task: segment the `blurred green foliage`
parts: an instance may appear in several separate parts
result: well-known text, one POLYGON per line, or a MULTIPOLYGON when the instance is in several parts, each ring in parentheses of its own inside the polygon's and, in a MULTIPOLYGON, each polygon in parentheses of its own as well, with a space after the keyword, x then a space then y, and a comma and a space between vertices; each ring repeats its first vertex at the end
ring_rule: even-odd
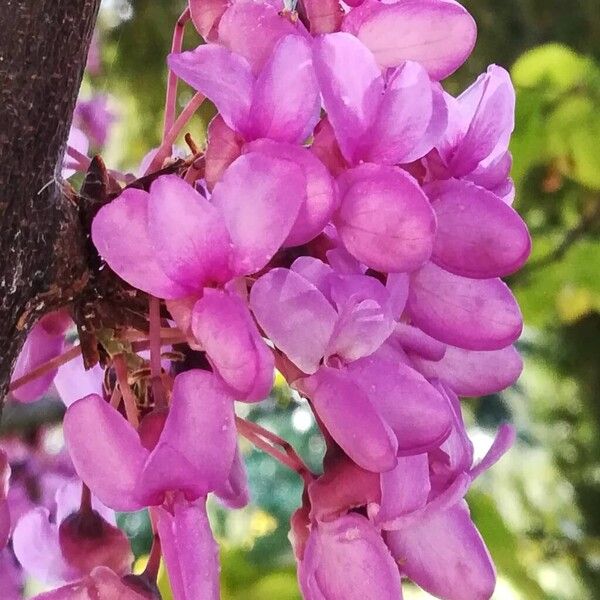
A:
MULTIPOLYGON (((504 394, 475 400, 464 406, 478 453, 483 452, 499 422, 513 420, 520 435, 515 449, 489 473, 483 476, 469 496, 472 511, 496 561, 500 577, 496 600, 524 599, 589 600, 600 597, 600 276, 600 6, 597 0, 503 0, 464 0, 479 24, 479 41, 471 60, 447 82, 447 90, 457 94, 493 61, 510 69, 517 91, 516 129, 512 144, 518 208, 530 226, 535 249, 527 267, 509 280, 524 311, 526 330, 521 343, 527 364, 519 384, 504 394)), ((103 43, 103 73, 87 80, 85 89, 112 93, 120 120, 106 155, 109 164, 134 170, 142 156, 160 141, 166 76, 165 59, 170 47, 173 26, 183 7, 183 2, 157 2, 153 0, 114 0, 105 2, 100 21, 103 43)), ((255 449, 244 447, 253 494, 251 507, 230 513, 213 504, 210 512, 222 545, 224 598, 228 600, 299 599, 291 550, 287 539, 289 516, 299 503, 302 487, 295 476, 255 449)), ((303 406, 283 388, 268 403, 252 409, 248 417, 290 440, 309 463, 319 465, 323 446, 303 406)), ((136 515, 127 519, 126 527, 135 540, 136 554, 147 552, 150 539, 146 521, 136 515)), ((211 108, 207 106, 190 128, 192 135, 202 143, 211 108)), ((182 107, 192 94, 181 84, 178 102, 182 107)), ((185 37, 186 48, 200 42, 191 31, 185 37)), ((428 597, 408 587, 407 599, 428 597)))

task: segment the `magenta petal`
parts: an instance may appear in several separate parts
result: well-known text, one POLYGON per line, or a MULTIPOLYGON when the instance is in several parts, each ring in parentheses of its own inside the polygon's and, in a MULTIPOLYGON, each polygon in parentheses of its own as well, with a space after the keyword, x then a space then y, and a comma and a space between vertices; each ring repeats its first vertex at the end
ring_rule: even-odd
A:
POLYGON ((81 574, 67 564, 62 555, 59 542, 58 525, 49 522, 50 514, 46 508, 37 507, 25 514, 17 523, 13 535, 13 549, 20 564, 29 575, 44 583, 58 583, 74 579, 81 574))
POLYGON ((229 127, 236 129, 245 126, 250 110, 254 80, 248 62, 242 57, 217 44, 206 44, 197 47, 195 50, 169 55, 167 61, 170 68, 179 77, 195 89, 210 99, 217 107, 222 117, 229 127))
POLYGON ((499 279, 470 279, 451 274, 430 262, 412 275, 407 307, 415 325, 440 341, 470 350, 497 350, 510 344, 518 338, 522 329, 522 317, 517 303, 506 284, 499 279))
POLYGON ((359 158, 357 154, 363 141, 364 136, 375 120, 384 86, 380 70, 369 50, 352 35, 340 32, 317 38, 314 43, 314 65, 328 119, 334 130, 344 157, 350 162, 354 162, 359 158))
POLYGON ((404 311, 408 297, 409 283, 409 276, 405 273, 389 273, 386 282, 386 287, 390 295, 392 310, 393 314, 396 319, 399 319, 404 311))
POLYGON ((239 297, 222 291, 206 288, 202 297, 193 308, 192 329, 194 335, 207 354, 217 373, 232 390, 232 394, 236 399, 253 401, 265 399, 272 388, 274 369, 274 359, 271 351, 258 333, 256 326, 246 305, 239 297))
POLYGON ((297 35, 289 35, 279 41, 256 81, 247 138, 266 138, 281 142, 301 143, 311 134, 319 118, 320 106, 319 90, 312 63, 312 52, 308 41, 297 35))
POLYGON ((364 11, 365 18, 360 21, 353 19, 351 27, 359 40, 371 50, 382 68, 397 66, 407 59, 422 63, 432 78, 438 80, 444 79, 462 65, 473 49, 476 37, 476 25, 473 19, 465 9, 457 3, 444 0, 406 0, 391 4, 383 4, 376 10, 364 11))
POLYGON ((184 492, 187 498, 196 499, 223 485, 229 475, 237 444, 237 434, 234 422, 233 399, 224 387, 211 372, 199 370, 190 370, 178 375, 174 382, 170 409, 158 443, 145 464, 138 486, 139 495, 149 504, 160 503, 165 492, 179 490, 184 492))
POLYGON ((401 362, 395 364, 388 360, 382 358, 377 354, 356 361, 348 366, 348 370, 365 391, 373 405, 397 437, 398 454, 418 454, 438 446, 450 434, 451 422, 451 415, 446 401, 435 388, 416 371, 401 362))
POLYGON ((485 74, 481 75, 476 82, 457 99, 460 115, 467 127, 457 150, 453 153, 449 162, 449 166, 453 174, 458 177, 472 172, 479 163, 491 155, 499 156, 507 152, 509 139, 514 127, 515 93, 509 74, 504 68, 492 64, 485 74))
POLYGON ((421 357, 431 361, 440 361, 445 355, 447 346, 435 339, 422 332, 419 328, 401 322, 397 323, 392 337, 392 341, 400 344, 405 351, 412 352, 421 357))
POLYGON ((349 514, 329 523, 314 524, 306 545, 303 559, 300 563, 298 576, 303 595, 308 600, 402 600, 402 594, 400 578, 397 566, 378 532, 365 517, 355 514, 349 514))
MULTIPOLYGON (((11 378, 13 382, 27 374, 47 361, 60 355, 64 348, 66 330, 72 322, 68 316, 59 311, 46 316, 33 326, 26 339, 16 361, 11 378)), ((32 402, 42 397, 50 386, 58 370, 54 369, 41 376, 19 387, 12 392, 12 396, 20 402, 32 402)))
POLYGON ((251 152, 257 152, 275 158, 279 158, 290 161, 299 167, 302 171, 306 180, 306 197, 300 208, 298 215, 284 244, 288 247, 301 245, 307 243, 320 234, 330 219, 333 212, 337 206, 337 193, 333 179, 329 174, 324 164, 307 149, 300 146, 275 142, 267 139, 252 142, 244 147, 251 152))
MULTIPOLYGON (((392 165, 411 162, 421 157, 432 149, 439 139, 430 135, 428 141, 424 139, 430 128, 430 124, 434 116, 434 108, 439 109, 439 105, 434 106, 434 97, 433 86, 427 73, 420 64, 408 61, 396 70, 387 84, 374 124, 369 130, 361 155, 366 160, 375 163, 392 165)), ((435 133, 442 134, 436 128, 435 133)), ((445 112, 445 103, 442 108, 445 112)))
POLYGON ((492 445, 486 454, 477 465, 472 468, 470 472, 472 479, 476 478, 495 464, 511 449, 516 439, 516 431, 513 425, 507 424, 503 424, 499 428, 492 445))
POLYGON ((130 188, 121 193, 119 197, 100 209, 92 223, 92 239, 100 254, 116 274, 133 286, 161 298, 173 298, 186 295, 186 288, 169 278, 160 267, 148 230, 147 215, 148 203, 150 196, 144 191, 130 188))
POLYGON ((337 320, 337 314, 325 297, 315 286, 294 271, 279 268, 271 270, 254 283, 250 295, 250 306, 259 324, 274 345, 305 373, 315 373, 323 356, 337 320))
POLYGON ((243 457, 238 445, 235 453, 228 479, 223 485, 217 488, 214 492, 223 503, 229 508, 233 508, 237 509, 245 507, 250 502, 250 496, 247 473, 243 457))
POLYGON ((419 454, 414 456, 399 457, 396 468, 380 475, 381 483, 381 507, 376 516, 376 523, 391 521, 402 515, 411 513, 422 508, 426 505, 431 488, 429 477, 429 466, 427 454, 419 454))
POLYGON ((362 468, 375 472, 383 472, 395 467, 397 446, 394 434, 384 421, 365 392, 350 373, 326 367, 322 367, 316 374, 298 382, 298 388, 309 397, 319 417, 333 438, 350 458, 362 468))
POLYGON ((221 178, 223 174, 232 162, 240 156, 244 140, 240 135, 230 128, 229 128, 220 115, 216 115, 211 121, 208 127, 207 135, 208 139, 204 158, 205 162, 205 181, 210 192, 221 178))
POLYGON ((446 600, 489 600, 495 588, 495 570, 490 556, 480 535, 470 518, 467 504, 463 502, 452 508, 429 515, 419 523, 405 529, 388 533, 387 543, 394 557, 401 566, 402 572, 429 593, 446 600))
POLYGON ((266 265, 288 236, 306 196, 306 180, 300 167, 287 160, 282 160, 258 153, 252 152, 239 157, 232 163, 214 189, 212 202, 222 213, 234 247, 234 268, 237 274, 248 274, 256 272, 266 265))
POLYGON ((148 231, 156 252, 157 259, 163 271, 167 276, 191 291, 200 291, 204 284, 215 282, 223 283, 229 279, 231 274, 228 267, 230 259, 231 241, 223 220, 217 209, 188 184, 175 175, 166 175, 159 178, 152 184, 148 206, 148 231))
POLYGON ((528 258, 531 247, 531 241, 526 225, 517 212, 492 193, 469 182, 458 180, 446 180, 429 185, 425 190, 429 197, 437 217, 438 227, 431 261, 451 272, 465 277, 480 278, 502 277, 518 270, 528 258))
POLYGON ((303 4, 310 24, 310 30, 313 35, 323 34, 338 31, 341 27, 343 15, 339 0, 304 0, 303 4))
POLYGON ((229 5, 229 0, 188 0, 191 18, 196 29, 204 39, 208 39, 219 20, 229 5))
POLYGON ((191 503, 178 496, 170 510, 165 507, 157 507, 154 513, 157 517, 157 528, 161 543, 161 547, 174 597, 178 600, 219 600, 219 571, 218 548, 212 534, 205 507, 205 498, 201 498, 191 503))
POLYGON ((96 394, 101 395, 103 392, 104 369, 98 364, 86 371, 80 356, 63 365, 59 368, 54 381, 54 385, 63 403, 68 407, 76 401, 91 394, 96 394))
POLYGON ((473 397, 499 392, 515 383, 521 373, 523 366, 522 360, 516 349, 512 346, 493 351, 468 351, 448 345, 444 358, 436 362, 432 362, 416 356, 411 356, 416 367, 429 379, 440 379, 459 395, 473 397))
POLYGON ((385 272, 405 272, 419 268, 431 255, 436 225, 435 216, 425 195, 415 180, 405 172, 397 168, 366 164, 349 171, 340 178, 341 206, 333 219, 342 241, 350 253, 371 268, 385 272))
POLYGON ((275 7, 267 2, 234 2, 221 18, 218 31, 219 42, 234 52, 244 57, 251 64, 253 73, 257 74, 272 54, 275 46, 280 39, 288 35, 293 34, 306 36, 307 32, 300 23, 294 24, 275 7))
POLYGON ((66 444, 76 472, 102 502, 115 510, 127 511, 138 510, 145 506, 136 495, 136 484, 149 452, 142 446, 136 431, 121 415, 98 395, 91 395, 72 404, 67 411, 64 420, 63 427, 66 444))

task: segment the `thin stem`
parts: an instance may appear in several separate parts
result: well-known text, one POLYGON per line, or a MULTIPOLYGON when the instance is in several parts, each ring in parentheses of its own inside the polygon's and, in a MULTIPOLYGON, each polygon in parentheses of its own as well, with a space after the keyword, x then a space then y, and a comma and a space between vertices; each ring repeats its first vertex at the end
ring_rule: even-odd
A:
POLYGON ((145 174, 151 173, 157 170, 161 167, 164 160, 170 155, 172 146, 181 131, 204 101, 205 97, 202 93, 198 92, 192 98, 185 107, 175 122, 164 137, 163 141, 157 151, 145 174))
MULTIPOLYGON (((151 349, 149 340, 139 340, 141 341, 132 342, 131 347, 133 352, 139 352, 151 349)), ((186 336, 182 334, 177 337, 167 338, 161 338, 161 342, 162 346, 171 346, 175 344, 186 342, 186 336)))
POLYGON ((165 391, 162 384, 161 373, 162 373, 161 358, 161 331, 160 308, 160 301, 157 297, 150 296, 149 304, 150 358, 151 382, 155 406, 159 408, 163 408, 167 406, 165 391))
POLYGON ((117 410, 119 406, 122 399, 122 394, 120 389, 119 386, 115 386, 111 395, 110 401, 110 405, 117 410))
POLYGON ((62 354, 47 361, 11 383, 9 387, 9 391, 13 391, 51 371, 58 368, 63 365, 72 360, 81 354, 81 347, 78 345, 71 348, 62 354))
POLYGON ((258 448, 264 451, 284 465, 296 472, 308 483, 314 478, 314 475, 289 443, 282 438, 256 424, 236 416, 236 425, 239 433, 258 448), (285 452, 278 450, 273 444, 281 445, 285 452))
MULTIPOLYGON (((83 154, 73 147, 68 145, 66 149, 66 154, 74 160, 74 163, 68 162, 64 165, 67 167, 82 171, 86 171, 90 167, 91 160, 87 155, 83 154)), ((119 171, 108 169, 108 173, 116 179, 122 181, 126 181, 127 177, 125 174, 119 171)))
POLYGON ((147 564, 143 573, 143 576, 147 577, 151 582, 156 582, 158 575, 160 565, 161 553, 161 546, 159 537, 156 533, 153 538, 153 542, 147 564))
POLYGON ((139 424, 137 405, 137 400, 128 382, 128 373, 125 361, 122 355, 118 355, 114 357, 113 362, 118 383, 122 394, 127 418, 131 425, 137 428, 139 424))
MULTIPOLYGON (((175 116, 177 95, 177 90, 178 76, 169 68, 165 104, 165 108, 163 132, 163 140, 165 139, 175 120, 175 116)), ((172 41, 171 53, 180 53, 182 50, 185 27, 190 18, 190 11, 187 7, 180 16, 175 24, 172 41)))

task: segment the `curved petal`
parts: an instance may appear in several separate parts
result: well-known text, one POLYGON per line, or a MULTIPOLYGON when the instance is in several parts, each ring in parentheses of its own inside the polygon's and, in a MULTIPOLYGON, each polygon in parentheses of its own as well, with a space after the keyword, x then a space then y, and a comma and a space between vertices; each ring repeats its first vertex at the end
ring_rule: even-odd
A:
POLYGON ((401 362, 395 364, 379 357, 377 353, 350 364, 347 368, 367 394, 372 404, 396 435, 399 454, 408 455, 418 454, 439 446, 450 433, 452 422, 452 416, 448 409, 447 402, 432 385, 427 382, 419 373, 401 362))
POLYGON ((306 180, 301 169, 290 161, 278 159, 255 152, 242 155, 232 163, 214 189, 211 201, 222 213, 233 244, 234 262, 233 266, 236 274, 248 274, 256 272, 266 265, 288 236, 306 196, 306 180))
POLYGON ((342 241, 350 253, 363 263, 376 270, 386 272, 404 272, 416 269, 429 259, 432 250, 436 225, 435 216, 425 195, 415 180, 405 172, 396 168, 366 164, 345 173, 340 179, 341 205, 333 219, 342 241))
POLYGON ((273 269, 253 283, 250 295, 250 306, 259 324, 274 345, 305 373, 315 373, 323 356, 337 320, 337 314, 325 297, 314 285, 295 272, 285 269, 273 269))
POLYGON ((76 401, 91 394, 101 395, 103 392, 104 370, 99 364, 86 371, 81 360, 77 358, 66 363, 59 368, 54 381, 54 385, 63 403, 68 407, 76 401))
POLYGON ((221 17, 229 5, 229 0, 188 0, 191 18, 196 29, 201 36, 205 39, 209 39, 221 17))
POLYGON ((417 369, 430 379, 440 379, 460 396, 475 397, 499 392, 514 384, 522 372, 523 362, 517 350, 512 346, 493 351, 470 351, 448 345, 444 358, 436 362, 432 362, 416 356, 411 357, 417 369))
POLYGON ((155 180, 151 187, 148 205, 148 231, 156 252, 158 262, 166 275, 191 291, 198 292, 208 283, 224 283, 232 276, 229 267, 231 247, 231 241, 223 220, 217 209, 188 184, 175 175, 164 175, 155 180))
POLYGON ((349 514, 329 523, 314 524, 305 547, 304 557, 299 566, 299 579, 304 598, 308 600, 402 600, 401 582, 397 566, 378 532, 365 517, 355 514, 349 514))
POLYGON ((447 346, 423 332, 418 328, 401 322, 396 324, 391 340, 401 345, 403 350, 409 352, 413 352, 417 355, 430 361, 441 361, 445 354, 447 346))
POLYGON ((316 374, 298 382, 298 388, 310 398, 317 414, 333 438, 351 459, 362 468, 375 472, 382 472, 395 468, 397 445, 395 436, 378 412, 367 395, 350 373, 322 366, 316 374))
POLYGON ((338 0, 305 0, 303 4, 310 24, 310 32, 315 35, 331 33, 339 30, 341 26, 343 17, 343 11, 338 0))
POLYGON ((434 116, 433 110, 440 108, 438 104, 434 105, 433 85, 425 69, 417 62, 407 61, 394 72, 387 84, 373 126, 369 129, 361 157, 370 162, 391 165, 411 162, 421 157, 434 147, 439 139, 424 140, 434 116))
POLYGON ((233 508, 237 509, 245 507, 250 502, 250 496, 247 471, 242 454, 238 446, 235 453, 234 458, 228 479, 223 486, 215 489, 215 493, 222 502, 229 508, 233 508))
POLYGON ((346 160, 352 163, 357 161, 364 136, 375 120, 384 88, 384 84, 380 70, 368 49, 350 34, 340 32, 317 38, 314 43, 314 65, 328 119, 334 130, 341 150, 346 160))
POLYGON ((337 205, 337 195, 334 181, 321 161, 317 158, 307 149, 296 145, 280 143, 264 139, 255 141, 247 145, 244 149, 272 157, 288 160, 298 166, 302 171, 306 180, 306 196, 284 245, 289 247, 302 245, 312 240, 323 231, 337 205))
POLYGON ((67 448, 77 473, 101 502, 115 510, 127 511, 138 510, 145 506, 136 495, 136 485, 148 453, 142 446, 136 431, 119 413, 99 396, 91 395, 72 404, 67 411, 64 419, 63 428, 67 448))
POLYGON ((482 279, 508 275, 519 269, 528 258, 531 248, 531 240, 526 225, 517 212, 492 193, 466 181, 456 180, 446 180, 429 185, 425 190, 430 199, 437 218, 438 227, 431 260, 444 269, 461 276, 482 279))
POLYGON ((469 279, 451 274, 430 262, 412 275, 407 308, 414 323, 426 333, 443 342, 470 350, 497 350, 510 344, 518 338, 522 329, 522 317, 516 301, 507 286, 499 279, 469 279))
POLYGON ((492 444, 488 451, 478 464, 471 469, 470 474, 472 479, 479 477, 482 473, 489 469, 501 459, 512 447, 516 439, 516 431, 513 425, 507 424, 503 424, 499 428, 492 444))
POLYGON ((462 65, 473 49, 476 38, 476 24, 468 12, 459 3, 442 0, 405 0, 393 4, 381 3, 376 10, 366 10, 353 15, 354 11, 350 13, 352 19, 345 23, 344 29, 350 29, 373 53, 379 65, 384 68, 397 66, 407 59, 421 63, 432 78, 438 80, 444 79, 462 65))
POLYGON ((444 600, 489 600, 495 588, 495 570, 490 556, 480 535, 470 518, 466 503, 462 502, 452 508, 429 515, 419 523, 405 529, 388 533, 386 540, 393 555, 406 575, 426 591, 444 600))
POLYGON ((157 529, 161 543, 161 547, 174 596, 179 600, 220 600, 218 547, 212 535, 206 511, 204 497, 191 503, 178 496, 170 511, 159 506, 154 513, 157 517, 157 529))
POLYGON ((161 268, 148 231, 147 213, 149 194, 141 190, 129 188, 125 190, 114 200, 100 209, 93 221, 91 230, 93 242, 99 253, 117 275, 133 286, 161 298, 174 298, 186 295, 186 288, 169 278, 161 268))
POLYGON ((206 352, 217 373, 232 390, 232 394, 236 399, 253 401, 265 399, 272 388, 274 371, 274 361, 272 353, 258 333, 256 326, 247 307, 239 297, 222 291, 206 288, 202 298, 194 305, 192 321, 192 330, 197 340, 206 352))
POLYGON ((160 503, 165 492, 181 490, 189 499, 196 499, 223 485, 229 475, 237 444, 237 434, 234 422, 233 399, 224 387, 211 372, 196 369, 179 374, 174 381, 170 410, 158 443, 146 462, 138 484, 139 494, 150 504, 160 503))
POLYGON ((281 11, 265 2, 234 2, 220 20, 218 32, 219 42, 234 52, 242 56, 250 63, 253 73, 258 74, 273 52, 274 47, 280 39, 287 35, 293 34, 306 36, 307 32, 299 22, 293 24, 281 11))
POLYGON ((211 193, 215 186, 231 163, 235 161, 241 154, 244 141, 242 137, 228 126, 220 115, 216 115, 211 121, 208 127, 207 136, 208 140, 204 157, 205 161, 205 180, 208 188, 211 193))
POLYGON ((254 81, 249 64, 243 57, 218 44, 206 44, 199 46, 194 50, 175 54, 169 54, 167 60, 170 69, 179 77, 195 89, 203 94, 215 104, 220 114, 229 127, 237 130, 245 127, 250 111, 254 81))
POLYGON ((256 80, 249 124, 246 139, 266 138, 281 142, 302 143, 312 132, 319 118, 320 106, 320 94, 312 62, 312 52, 308 41, 297 35, 288 35, 279 41, 275 47, 272 54, 256 80))
MULTIPOLYGON (((72 322, 69 317, 61 312, 56 312, 44 317, 37 323, 33 327, 29 333, 18 356, 12 373, 11 380, 13 382, 24 376, 47 361, 60 355, 64 348, 66 331, 72 322)), ((57 369, 53 369, 14 390, 11 395, 20 402, 32 402, 42 397, 51 385, 58 371, 57 369)))
POLYGON ((58 583, 74 579, 82 575, 68 565, 63 558, 59 542, 58 525, 49 522, 50 514, 46 508, 37 507, 25 514, 17 523, 13 533, 13 549, 19 562, 28 574, 41 582, 48 583, 58 583))

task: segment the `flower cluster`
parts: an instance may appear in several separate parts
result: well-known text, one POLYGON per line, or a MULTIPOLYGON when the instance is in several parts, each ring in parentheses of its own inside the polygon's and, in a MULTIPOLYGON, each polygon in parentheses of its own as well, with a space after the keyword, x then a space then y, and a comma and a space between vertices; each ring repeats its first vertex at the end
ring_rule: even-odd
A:
MULTIPOLYGON (((439 83, 464 63, 475 43, 476 27, 469 13, 454 0, 349 1, 305 0, 290 8, 277 0, 190 0, 188 14, 206 43, 190 51, 169 54, 169 71, 215 104, 218 114, 209 124, 207 147, 180 161, 167 161, 177 123, 170 122, 163 146, 149 156, 148 167, 171 167, 147 184, 133 183, 97 212, 90 230, 94 246, 108 267, 126 283, 150 297, 148 386, 138 385, 122 354, 107 364, 107 377, 58 374, 55 381, 69 407, 63 424, 67 446, 77 474, 103 506, 126 512, 149 507, 156 536, 155 550, 163 555, 176 600, 219 598, 217 549, 206 514, 206 496, 213 493, 233 509, 249 501, 246 476, 237 441, 238 431, 298 470, 306 484, 303 504, 291 521, 301 589, 306 600, 401 599, 401 578, 407 577, 432 594, 448 600, 489 599, 495 586, 495 569, 463 499, 473 480, 501 457, 515 439, 511 426, 503 426, 487 456, 475 466, 457 397, 490 394, 510 386, 521 373, 521 361, 513 345, 522 330, 521 311, 502 277, 517 271, 529 256, 530 240, 526 225, 511 206, 513 195, 508 144, 513 125, 514 93, 507 71, 494 65, 457 99, 439 83), (293 453, 273 449, 273 436, 234 415, 234 402, 258 402, 269 395, 275 368, 308 400, 328 446, 321 476, 311 475, 293 453), (184 364, 161 361, 160 346, 185 342, 184 364)), ((80 550, 75 569, 61 537, 62 581, 82 580, 40 598, 110 597, 145 598, 156 592, 125 576, 127 555, 105 515, 98 528, 96 551, 80 550)), ((67 323, 62 313, 46 317, 32 332, 17 366, 16 378, 64 350, 67 323)), ((45 377, 14 390, 24 401, 38 397, 57 375, 48 371, 45 377)), ((76 515, 94 515, 89 498, 76 515)), ((82 529, 71 528, 73 547, 82 529)))

